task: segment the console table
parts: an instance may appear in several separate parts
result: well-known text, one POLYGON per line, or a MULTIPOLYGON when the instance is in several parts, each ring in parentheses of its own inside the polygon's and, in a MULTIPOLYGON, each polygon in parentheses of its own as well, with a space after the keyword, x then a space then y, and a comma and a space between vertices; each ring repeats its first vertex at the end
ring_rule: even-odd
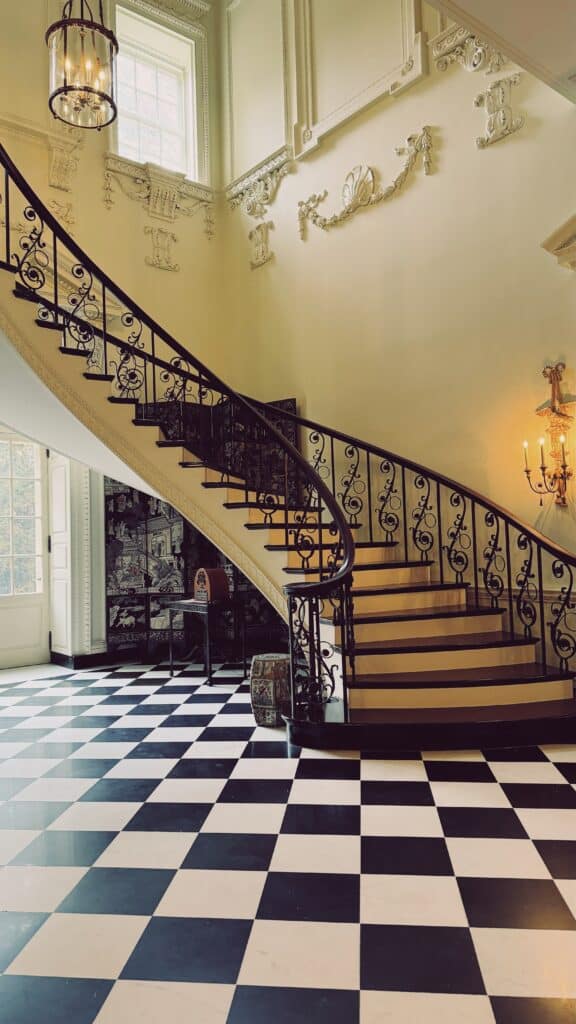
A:
POLYGON ((235 598, 212 602, 203 601, 192 598, 176 600, 167 605, 169 612, 169 654, 170 674, 171 678, 174 673, 173 640, 173 622, 175 613, 192 614, 202 618, 204 631, 204 662, 207 678, 206 682, 210 686, 212 679, 212 657, 211 630, 215 617, 220 610, 232 609, 234 616, 234 640, 238 640, 239 624, 241 639, 241 657, 244 674, 246 670, 246 662, 245 623, 243 603, 235 598))

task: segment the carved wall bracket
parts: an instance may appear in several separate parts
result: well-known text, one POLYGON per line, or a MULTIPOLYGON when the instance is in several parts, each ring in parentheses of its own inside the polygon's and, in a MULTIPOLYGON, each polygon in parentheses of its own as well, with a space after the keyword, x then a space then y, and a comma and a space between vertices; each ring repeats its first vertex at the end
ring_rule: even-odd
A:
POLYGON ((80 136, 80 130, 73 128, 65 128, 58 134, 52 132, 48 134, 48 145, 50 154, 49 175, 49 187, 66 192, 71 192, 73 188, 73 177, 77 170, 79 152, 83 141, 80 136))
POLYGON ((323 230, 328 230, 344 222, 357 213, 360 209, 376 205, 392 197, 400 191, 422 155, 424 174, 429 175, 431 171, 431 156, 432 142, 431 129, 426 125, 420 133, 409 136, 405 146, 397 147, 395 151, 397 155, 406 157, 399 173, 387 187, 377 186, 375 170, 366 165, 358 165, 347 175, 342 191, 342 210, 328 217, 322 216, 317 209, 327 196, 327 191, 311 195, 307 200, 298 202, 298 211, 300 237, 304 240, 306 236, 306 225, 308 221, 323 230))
MULTIPOLYGON (((212 188, 187 180, 184 174, 169 171, 149 163, 143 165, 108 153, 105 163, 104 198, 105 205, 109 209, 114 205, 115 195, 114 184, 118 186, 122 194, 141 203, 150 217, 166 222, 174 223, 178 216, 193 216, 200 210, 212 205, 214 200, 212 188)), ((205 232, 210 238, 213 233, 213 218, 205 216, 205 232)))
POLYGON ((252 246, 252 257, 250 263, 251 269, 254 270, 264 265, 272 259, 274 254, 270 248, 269 232, 274 226, 272 221, 258 223, 250 232, 248 236, 252 246))
POLYGON ((226 197, 231 208, 241 207, 247 215, 260 219, 266 215, 269 206, 273 201, 277 193, 281 180, 291 171, 291 155, 287 147, 283 147, 269 159, 258 165, 247 174, 238 179, 229 186, 226 191, 226 197))
POLYGON ((542 246, 547 252, 556 257, 558 264, 562 267, 572 270, 576 270, 576 216, 573 216, 543 242, 542 246))
POLYGON ((485 74, 498 73, 507 62, 506 57, 485 40, 480 38, 468 29, 460 26, 451 26, 434 39, 432 43, 432 54, 436 68, 440 71, 444 71, 452 64, 457 63, 470 72, 478 72, 483 70, 485 74))
POLYGON ((516 73, 506 78, 500 79, 492 83, 488 89, 477 96, 474 102, 475 107, 484 107, 487 116, 486 133, 476 139, 477 148, 484 148, 499 141, 516 132, 523 127, 525 120, 524 116, 519 115, 515 116, 512 110, 511 99, 512 88, 520 83, 520 74, 516 73))

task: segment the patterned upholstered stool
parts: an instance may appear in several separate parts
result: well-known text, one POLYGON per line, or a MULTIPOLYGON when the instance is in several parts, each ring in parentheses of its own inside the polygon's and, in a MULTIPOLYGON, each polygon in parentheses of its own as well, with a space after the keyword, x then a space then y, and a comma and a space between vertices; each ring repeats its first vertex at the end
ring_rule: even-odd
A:
POLYGON ((275 727, 283 724, 282 714, 290 714, 290 663, 288 654, 261 654, 253 656, 250 679, 251 701, 256 723, 261 726, 275 727))

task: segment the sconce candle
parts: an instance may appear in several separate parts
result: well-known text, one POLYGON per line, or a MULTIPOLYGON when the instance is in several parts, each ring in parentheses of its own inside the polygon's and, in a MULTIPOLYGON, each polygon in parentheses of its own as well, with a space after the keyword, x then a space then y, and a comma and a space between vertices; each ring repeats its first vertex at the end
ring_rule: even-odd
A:
POLYGON ((563 394, 560 389, 565 364, 560 362, 545 367, 543 375, 551 384, 551 397, 535 410, 539 416, 545 417, 547 424, 546 429, 549 439, 549 450, 545 453, 545 439, 542 435, 538 440, 540 452, 540 464, 533 473, 529 466, 527 452, 529 442, 523 441, 524 455, 524 472, 530 489, 539 496, 542 506, 544 495, 553 495, 556 506, 567 507, 567 487, 574 474, 568 464, 566 448, 566 433, 573 421, 573 416, 568 413, 568 407, 576 404, 576 395, 563 394), (548 457, 549 465, 545 464, 548 457))
POLYGON ((541 467, 543 469, 545 468, 544 453, 544 438, 540 437, 538 442, 540 447, 541 467))
POLYGON ((525 466, 525 470, 529 470, 528 463, 527 453, 528 445, 528 441, 525 440, 523 443, 524 456, 525 466))

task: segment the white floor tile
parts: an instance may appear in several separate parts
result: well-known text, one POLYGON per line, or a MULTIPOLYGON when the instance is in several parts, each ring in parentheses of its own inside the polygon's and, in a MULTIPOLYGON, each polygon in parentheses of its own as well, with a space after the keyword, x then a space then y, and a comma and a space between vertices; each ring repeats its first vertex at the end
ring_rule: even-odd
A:
POLYGON ((489 998, 485 996, 425 993, 361 991, 360 999, 360 1024, 426 1024, 491 1024, 496 1024, 489 998))
POLYGON ((147 743, 162 742, 183 742, 192 743, 200 736, 203 731, 203 727, 164 728, 160 727, 155 729, 142 741, 147 743))
POLYGON ((141 803, 87 801, 74 804, 65 811, 49 826, 50 830, 83 830, 114 831, 123 829, 141 806, 141 803))
POLYGON ((361 761, 361 781, 429 781, 423 761, 407 760, 383 760, 370 759, 361 761))
POLYGON ((16 794, 14 801, 39 801, 43 802, 54 801, 71 803, 79 799, 94 785, 97 780, 93 778, 85 778, 47 779, 43 778, 35 781, 16 794))
POLYGON ((290 804, 341 805, 358 806, 360 802, 361 785, 359 780, 320 780, 296 779, 293 783, 289 798, 290 804))
POLYGON ((184 754, 184 758, 205 758, 228 759, 240 758, 246 748, 247 742, 243 740, 241 741, 204 741, 192 744, 189 750, 184 754))
POLYGON ((118 742, 102 742, 100 743, 88 743, 77 750, 71 755, 72 758, 91 759, 108 759, 112 760, 124 758, 131 751, 137 746, 137 742, 118 742))
POLYGON ((61 763, 62 758, 32 758, 18 757, 11 760, 5 761, 0 766, 0 778, 39 778, 56 766, 61 763))
POLYGON ((121 981, 115 984, 94 1023, 99 1024, 175 1024, 226 1024, 235 989, 233 985, 137 981, 121 981))
POLYGON ((293 779, 298 766, 298 760, 293 758, 241 758, 236 764, 229 778, 236 779, 293 779))
POLYGON ((547 879, 551 877, 548 869, 531 841, 518 839, 468 838, 446 838, 447 845, 456 876, 469 877, 547 879))
POLYGON ((32 830, 18 830, 4 829, 0 831, 0 865, 7 864, 15 857, 40 834, 40 831, 32 830))
POLYGON ((355 924, 281 921, 255 920, 239 975, 239 985, 266 985, 310 988, 359 989, 360 926, 355 924))
POLYGON ((161 758, 125 758, 117 763, 104 777, 109 778, 161 779, 166 777, 174 766, 178 763, 177 759, 161 758))
POLYGON ((170 803, 175 802, 180 803, 215 803, 226 783, 226 779, 164 779, 157 787, 148 799, 148 803, 170 803))
POLYGON ((321 835, 301 835, 283 834, 278 837, 269 870, 279 872, 346 873, 359 874, 361 863, 361 842, 359 836, 321 835))
POLYGON ((576 841, 576 809, 523 808, 518 808, 516 813, 527 833, 531 839, 547 839, 576 841))
POLYGON ((436 807, 419 806, 371 805, 361 807, 361 825, 362 835, 373 836, 443 837, 444 834, 436 807))
POLYGON ((260 804, 256 803, 246 804, 238 803, 236 804, 216 804, 209 813, 202 827, 201 832, 224 833, 271 834, 276 835, 281 827, 286 807, 282 804, 260 804))
POLYGON ((177 872, 154 913, 161 916, 242 919, 252 920, 256 915, 267 875, 265 871, 185 870, 177 872))
POLYGON ((142 831, 129 832, 125 831, 119 833, 104 851, 96 863, 100 867, 129 868, 156 868, 175 869, 180 867, 195 838, 195 833, 146 832, 142 831))
POLYGON ((361 922, 365 924, 375 924, 450 927, 466 927, 468 922, 456 880, 452 877, 411 875, 364 874, 361 878, 361 922))
POLYGON ((53 912, 77 884, 87 871, 88 867, 39 867, 9 866, 0 869, 0 911, 33 912, 53 912))
POLYGON ((121 972, 146 926, 150 918, 133 915, 54 914, 44 923, 9 967, 7 974, 81 978, 117 978, 121 972))
POLYGON ((496 762, 490 761, 490 768, 498 782, 506 784, 512 783, 529 784, 544 784, 548 783, 555 784, 564 784, 566 780, 554 764, 547 762, 496 762))
POLYGON ((565 763, 576 763, 576 744, 549 744, 541 747, 542 750, 552 762, 565 763))
POLYGON ((510 807, 510 802, 500 785, 496 783, 466 782, 453 782, 441 781, 430 783, 436 805, 451 807, 510 807))
POLYGON ((576 931, 551 931, 535 929, 510 929, 472 928, 471 932, 488 995, 542 998, 576 998, 576 931))
POLYGON ((576 918, 576 879, 556 879, 556 885, 568 906, 572 914, 576 918))

